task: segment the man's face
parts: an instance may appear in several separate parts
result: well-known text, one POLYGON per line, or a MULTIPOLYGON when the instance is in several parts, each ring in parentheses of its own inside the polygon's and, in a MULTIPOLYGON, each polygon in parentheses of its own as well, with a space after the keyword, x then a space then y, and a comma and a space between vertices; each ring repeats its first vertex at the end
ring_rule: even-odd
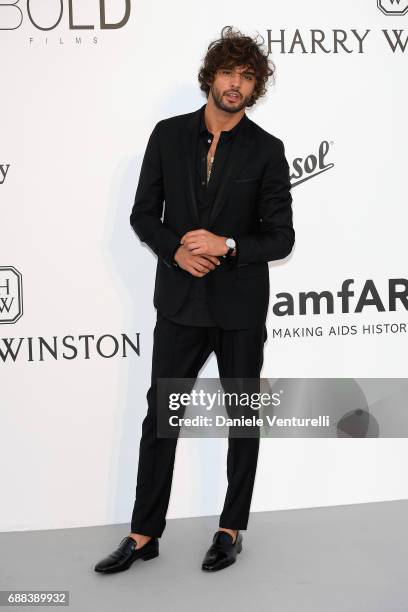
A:
POLYGON ((216 107, 228 113, 235 113, 240 111, 247 106, 256 85, 256 78, 252 68, 241 66, 237 66, 234 68, 221 68, 217 70, 212 84, 210 84, 210 91, 216 107))

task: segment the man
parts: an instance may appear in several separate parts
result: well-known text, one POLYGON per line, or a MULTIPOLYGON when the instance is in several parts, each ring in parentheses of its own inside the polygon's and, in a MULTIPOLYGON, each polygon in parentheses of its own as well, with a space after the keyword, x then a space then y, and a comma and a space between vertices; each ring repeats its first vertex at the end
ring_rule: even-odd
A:
MULTIPOLYGON (((294 242, 289 174, 282 141, 263 130, 246 116, 245 109, 254 105, 257 99, 265 94, 267 80, 274 73, 273 65, 254 39, 227 27, 222 30, 220 39, 211 43, 198 76, 201 89, 207 94, 207 103, 194 112, 159 121, 151 134, 144 157, 130 222, 137 235, 158 256, 154 296, 157 318, 154 334, 151 385, 147 394, 148 410, 142 426, 136 494, 130 534, 122 540, 117 550, 96 565, 95 571, 110 573, 125 570, 137 559, 151 559, 159 555, 158 539, 164 531, 170 494, 177 438, 157 437, 157 416, 164 407, 156 404, 157 378, 195 378, 213 350, 216 354, 220 378, 248 377, 259 380, 263 359, 263 346, 267 336, 265 324, 269 300, 269 271, 267 262, 284 258, 291 252, 294 242)), ((218 529, 202 564, 202 570, 215 571, 231 565, 242 548, 242 531, 247 527, 259 449, 259 436, 229 437, 227 463, 228 487, 218 529)))

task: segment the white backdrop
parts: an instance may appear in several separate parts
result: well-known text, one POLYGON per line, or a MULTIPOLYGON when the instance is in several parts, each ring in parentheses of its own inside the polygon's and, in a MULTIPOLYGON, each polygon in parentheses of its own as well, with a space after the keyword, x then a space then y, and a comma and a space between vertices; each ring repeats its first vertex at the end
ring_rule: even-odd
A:
MULTIPOLYGON (((58 20, 60 2, 30 1, 32 24, 24 1, 11 6, 0 5, 1 98, 0 185, 0 333, 2 530, 43 529, 130 522, 136 479, 139 442, 149 383, 155 310, 152 303, 156 258, 136 237, 128 221, 148 136, 157 120, 195 110, 205 102, 196 75, 209 42, 218 36, 223 25, 232 25, 253 36, 258 31, 266 41, 285 36, 284 47, 272 42, 272 56, 277 66, 277 83, 247 116, 284 141, 295 184, 305 159, 325 146, 324 173, 317 168, 292 190, 297 245, 286 262, 270 265, 271 297, 263 377, 405 377, 407 333, 362 334, 361 327, 370 323, 407 322, 407 310, 400 300, 394 313, 388 310, 387 280, 407 278, 406 222, 407 58, 408 15, 385 15, 373 0, 267 2, 226 4, 208 0, 199 13, 194 2, 129 1, 130 17, 119 29, 101 29, 98 0, 74 1, 71 28, 66 0, 59 25, 46 31, 58 20), (349 313, 342 312, 340 299, 334 298, 334 313, 312 313, 276 316, 272 309, 280 292, 290 293, 296 300, 301 291, 339 291, 345 279, 355 279, 349 313), (355 314, 358 297, 367 279, 373 280, 386 308, 382 313, 372 305, 355 314), (324 334, 307 338, 277 337, 277 330, 321 326, 324 334), (23 313, 15 322, 8 322, 18 299, 16 276, 11 266, 21 274, 23 313), (331 326, 357 326, 355 335, 327 335, 331 326), (326 52, 317 45, 313 52, 311 29, 322 30, 326 52), (124 333, 140 352, 127 345, 126 356, 121 352, 124 333), (395 32, 401 30, 401 46, 392 51, 395 32), (93 25, 93 29, 72 29, 72 24, 93 25), (58 352, 53 357, 39 338, 58 352)), ((251 511, 347 504, 406 498, 408 445, 405 439, 352 440, 262 439, 251 511)), ((220 513, 226 487, 226 440, 179 439, 169 518, 220 513)), ((123 19, 126 1, 105 0, 106 22, 115 24, 123 19)), ((216 361, 212 355, 200 376, 217 376, 216 361)), ((383 1, 386 9, 403 8, 404 2, 383 1)))

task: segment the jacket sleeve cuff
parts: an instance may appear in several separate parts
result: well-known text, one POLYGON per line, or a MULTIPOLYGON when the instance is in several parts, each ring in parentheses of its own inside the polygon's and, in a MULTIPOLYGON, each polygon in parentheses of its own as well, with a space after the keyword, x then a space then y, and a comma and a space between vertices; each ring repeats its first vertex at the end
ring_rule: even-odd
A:
POLYGON ((178 250, 180 246, 180 243, 178 243, 173 252, 171 261, 172 261, 173 266, 178 267, 180 267, 179 266, 175 260, 175 255, 178 250))
POLYGON ((154 242, 157 246, 158 255, 164 262, 168 267, 178 267, 176 263, 173 258, 176 251, 180 244, 179 238, 169 229, 162 225, 155 234, 154 238, 154 242))

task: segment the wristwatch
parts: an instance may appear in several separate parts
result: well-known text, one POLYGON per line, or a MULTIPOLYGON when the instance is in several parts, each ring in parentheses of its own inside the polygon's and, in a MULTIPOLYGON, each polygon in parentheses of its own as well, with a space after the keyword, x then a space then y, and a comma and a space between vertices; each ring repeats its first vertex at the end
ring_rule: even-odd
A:
POLYGON ((222 256, 225 258, 230 257, 236 248, 236 244, 235 240, 231 237, 227 237, 229 238, 226 238, 225 242, 228 248, 228 250, 226 254, 222 256))

